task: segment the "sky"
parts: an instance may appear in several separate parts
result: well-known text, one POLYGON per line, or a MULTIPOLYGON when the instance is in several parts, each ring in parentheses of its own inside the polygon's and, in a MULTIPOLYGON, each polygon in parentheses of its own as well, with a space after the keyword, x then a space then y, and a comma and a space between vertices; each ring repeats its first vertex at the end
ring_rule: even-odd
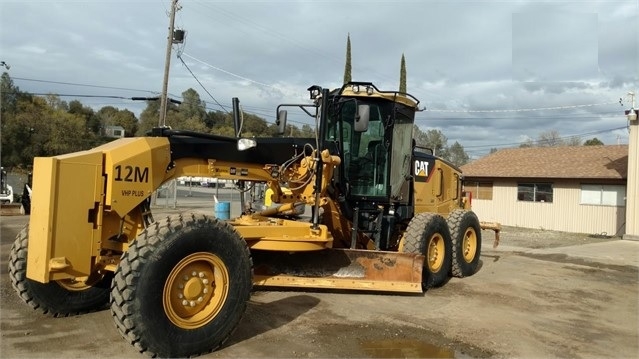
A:
MULTIPOLYGON (((398 90, 401 55, 406 57, 407 91, 419 99, 422 110, 415 117, 421 130, 438 129, 447 137, 449 145, 459 141, 472 158, 479 158, 494 148, 514 147, 547 131, 557 131, 562 137, 577 136, 584 141, 596 137, 606 144, 628 144, 628 128, 624 111, 632 106, 628 92, 637 93, 639 78, 639 0, 529 1, 468 0, 456 1, 401 0, 397 1, 358 0, 248 1, 180 0, 174 26, 187 32, 184 43, 172 46, 168 94, 177 100, 189 87, 196 90, 210 111, 231 109, 231 98, 238 97, 243 109, 273 122, 278 103, 309 103, 307 88, 313 84, 332 89, 342 86, 347 36, 351 38, 352 80, 373 82, 381 90, 398 90)), ((0 60, 11 66, 7 71, 20 90, 35 93, 58 93, 67 101, 77 99, 96 110, 108 105, 140 113, 146 104, 129 98, 156 96, 162 91, 171 0, 89 1, 0 0, 0 60), (125 97, 77 97, 72 95, 125 97)), ((290 113, 288 122, 300 126, 313 120, 302 113, 290 113)))

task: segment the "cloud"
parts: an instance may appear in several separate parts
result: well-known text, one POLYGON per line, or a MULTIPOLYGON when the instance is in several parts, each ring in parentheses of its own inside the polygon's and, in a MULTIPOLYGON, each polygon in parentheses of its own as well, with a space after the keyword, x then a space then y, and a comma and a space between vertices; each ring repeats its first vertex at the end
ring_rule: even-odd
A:
MULTIPOLYGON (((541 132, 552 128, 564 135, 612 129, 626 124, 620 104, 582 108, 498 113, 476 113, 464 111, 542 108, 601 103, 617 100, 639 84, 638 35, 635 28, 639 10, 635 0, 591 1, 578 3, 526 1, 399 1, 279 1, 181 2, 182 7, 176 17, 176 26, 187 31, 186 42, 173 48, 240 77, 241 79, 184 57, 190 69, 216 100, 229 107, 232 97, 239 97, 244 108, 272 121, 279 103, 308 103, 307 87, 315 84, 332 89, 342 84, 347 34, 352 38, 353 79, 374 82, 380 89, 397 90, 401 54, 406 56, 408 90, 429 110, 438 109, 458 112, 419 112, 417 123, 424 128, 440 128, 453 144, 456 140, 479 156, 493 147, 520 142, 521 138, 535 138, 541 132)), ((10 64, 12 77, 138 89, 146 91, 101 89, 21 80, 14 81, 24 91, 139 96, 161 91, 168 25, 167 2, 135 1, 0 2, 0 51, 3 60, 10 64)), ((171 59, 169 92, 177 96, 189 88, 194 88, 212 111, 220 108, 174 55, 171 59)), ((94 103, 133 108, 139 115, 141 103, 100 99, 94 103)), ((614 130, 595 135, 606 143, 616 143, 619 133, 614 130)), ((312 119, 302 113, 290 115, 293 120, 311 124, 312 119)))

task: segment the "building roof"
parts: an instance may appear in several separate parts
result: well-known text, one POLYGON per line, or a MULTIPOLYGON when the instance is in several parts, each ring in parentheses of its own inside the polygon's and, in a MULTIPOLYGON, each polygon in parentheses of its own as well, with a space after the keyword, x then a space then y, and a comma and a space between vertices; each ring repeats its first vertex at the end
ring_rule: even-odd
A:
POLYGON ((465 177, 518 178, 550 178, 573 179, 627 179, 628 145, 611 145, 609 146, 575 146, 553 147, 538 147, 503 149, 465 165, 461 167, 465 177))

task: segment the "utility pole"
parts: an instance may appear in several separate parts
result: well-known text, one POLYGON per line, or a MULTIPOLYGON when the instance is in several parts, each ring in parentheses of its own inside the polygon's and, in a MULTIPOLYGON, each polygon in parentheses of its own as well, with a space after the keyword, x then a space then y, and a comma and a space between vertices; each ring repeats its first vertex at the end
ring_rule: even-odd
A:
POLYGON ((172 0, 170 15, 170 21, 168 34, 167 41, 167 46, 166 53, 164 74, 163 87, 161 95, 161 103, 160 108, 159 121, 158 126, 163 128, 166 124, 166 117, 168 98, 168 85, 170 62, 172 45, 174 42, 174 29, 175 13, 179 10, 178 5, 178 0, 172 0))
POLYGON ((625 233, 622 239, 639 240, 639 197, 639 161, 639 110, 635 108, 635 95, 632 91, 628 93, 631 100, 631 109, 624 111, 628 119, 629 133, 629 142, 628 165, 627 178, 625 228, 625 233))
MULTIPOLYGON (((4 67, 7 70, 9 70, 11 66, 4 61, 0 61, 0 67, 4 67)), ((1 124, 2 103, 2 93, 0 89, 0 122, 1 124)))

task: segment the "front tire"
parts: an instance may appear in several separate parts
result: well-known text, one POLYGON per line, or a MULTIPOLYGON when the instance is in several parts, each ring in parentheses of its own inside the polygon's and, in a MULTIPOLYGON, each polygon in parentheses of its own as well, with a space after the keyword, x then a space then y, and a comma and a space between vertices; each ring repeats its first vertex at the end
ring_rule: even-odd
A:
POLYGON ((109 301, 109 290, 112 277, 110 273, 99 275, 91 281, 87 278, 69 279, 54 281, 45 284, 34 281, 26 277, 28 238, 28 225, 21 230, 12 246, 9 259, 9 274, 12 286, 23 301, 42 313, 60 317, 86 313, 106 308, 109 301))
POLYGON ((406 230, 403 251, 409 253, 422 254, 426 256, 423 269, 422 278, 422 286, 424 290, 433 287, 441 286, 448 278, 448 274, 451 267, 452 253, 452 245, 450 233, 445 219, 440 215, 433 213, 418 213, 411 220, 406 230))
POLYGON ((462 210, 454 210, 449 216, 447 221, 450 228, 453 247, 451 274, 459 278, 472 275, 478 270, 481 248, 481 230, 480 223, 474 212, 462 210))
POLYGON ((122 257, 112 285, 111 302, 111 311, 117 327, 122 336, 141 352, 154 356, 169 357, 186 357, 207 353, 220 347, 228 338, 236 327, 246 308, 252 288, 252 262, 247 244, 229 224, 201 215, 176 215, 155 223, 141 233, 122 257))

